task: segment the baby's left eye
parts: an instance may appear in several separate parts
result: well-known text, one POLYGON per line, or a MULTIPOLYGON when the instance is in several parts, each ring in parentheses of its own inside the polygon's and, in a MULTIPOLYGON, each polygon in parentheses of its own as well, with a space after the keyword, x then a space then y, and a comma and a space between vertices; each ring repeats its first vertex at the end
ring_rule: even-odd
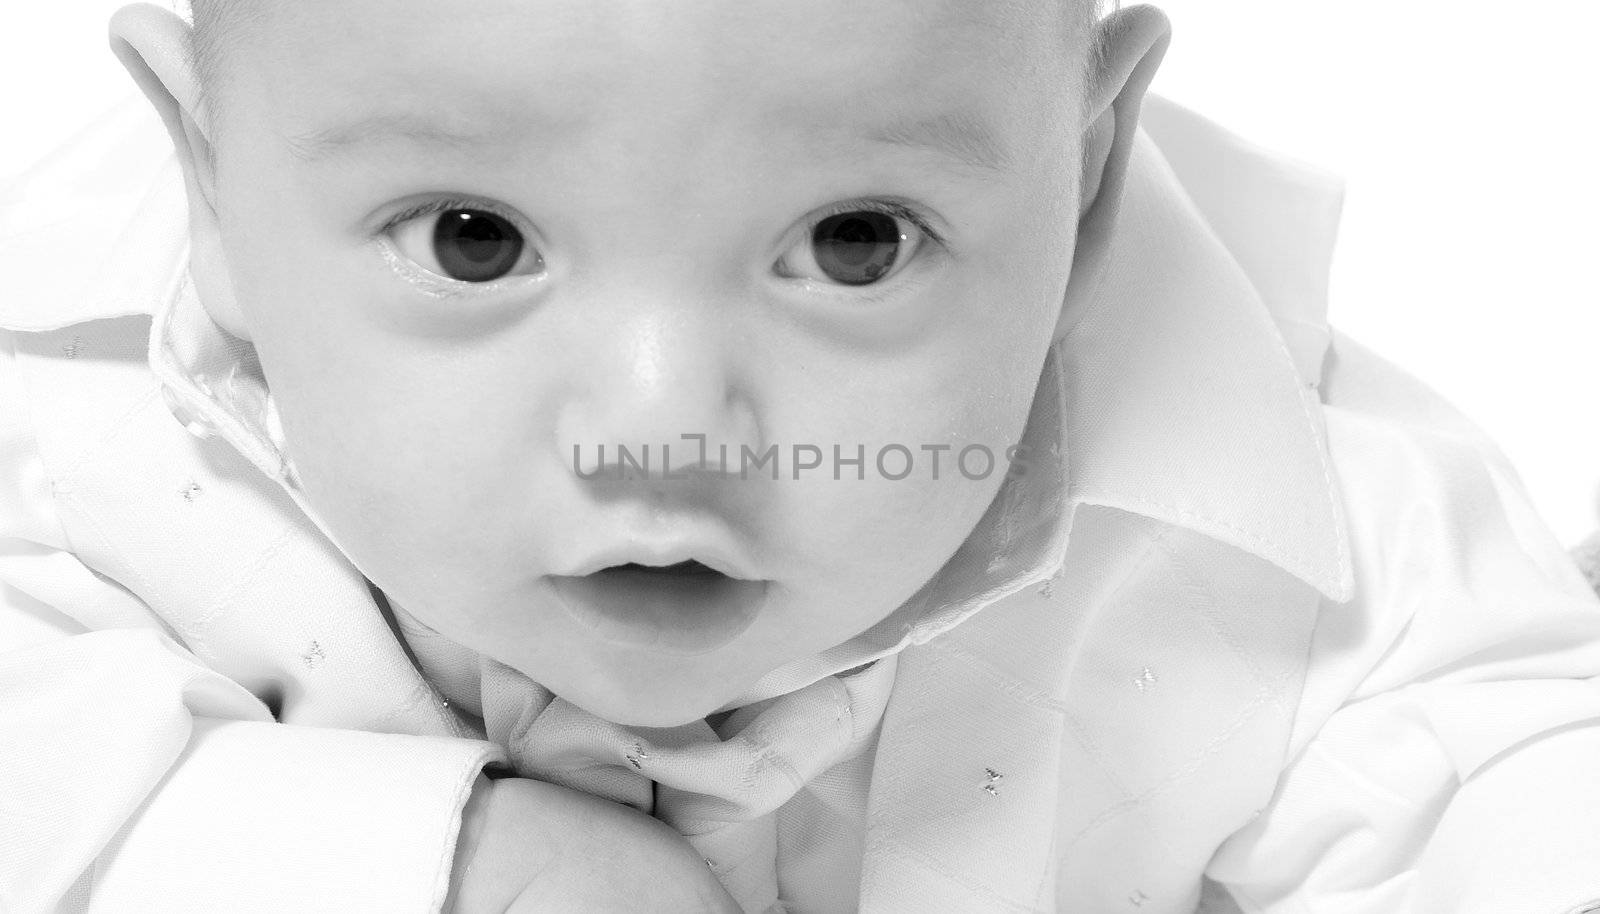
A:
POLYGON ((902 216, 861 208, 821 218, 804 238, 780 259, 778 267, 781 274, 793 277, 814 279, 831 284, 850 286, 868 286, 888 278, 910 261, 924 241, 924 233, 910 220, 902 216))

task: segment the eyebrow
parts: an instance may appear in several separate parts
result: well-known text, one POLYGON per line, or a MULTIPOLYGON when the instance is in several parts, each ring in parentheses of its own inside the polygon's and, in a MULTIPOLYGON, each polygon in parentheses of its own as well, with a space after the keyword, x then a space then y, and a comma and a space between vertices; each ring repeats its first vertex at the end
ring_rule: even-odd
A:
POLYGON ((984 172, 1001 172, 1012 168, 1012 157, 985 122, 967 112, 953 112, 926 118, 900 120, 876 129, 867 136, 870 140, 905 147, 931 150, 953 159, 973 170, 984 172))
POLYGON ((366 116, 350 122, 285 136, 284 141, 292 154, 305 162, 318 162, 344 155, 360 147, 398 140, 421 146, 456 150, 503 142, 511 138, 511 132, 505 129, 478 130, 457 128, 412 113, 386 113, 366 116))
MULTIPOLYGON (((360 147, 398 140, 425 147, 458 150, 505 142, 513 138, 507 129, 476 130, 455 128, 413 113, 402 112, 370 115, 352 121, 283 137, 291 153, 305 162, 319 162, 345 155, 360 147)), ((967 112, 950 112, 929 117, 901 119, 872 129, 866 139, 894 146, 934 151, 973 171, 988 173, 1004 172, 1012 167, 1012 157, 985 122, 967 112)))

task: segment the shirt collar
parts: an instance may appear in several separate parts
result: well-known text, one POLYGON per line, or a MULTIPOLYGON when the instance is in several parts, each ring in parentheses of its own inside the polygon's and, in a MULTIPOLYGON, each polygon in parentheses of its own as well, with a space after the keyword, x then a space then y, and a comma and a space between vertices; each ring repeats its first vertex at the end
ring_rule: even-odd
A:
POLYGON ((1330 335, 1325 317, 1327 276, 1343 192, 1335 179, 1244 142, 1172 103, 1152 98, 1133 157, 1111 263, 1091 311, 1058 347, 1068 395, 1066 440, 1072 451, 1069 502, 1116 507, 1201 533, 1252 553, 1287 571, 1338 603, 1352 598, 1354 586, 1346 522, 1328 449, 1318 386, 1330 335))
MULTIPOLYGON (((1133 155, 1111 260, 1090 310, 1050 352, 1022 444, 1031 458, 1026 474, 1008 479, 974 533, 925 588, 879 624, 830 652, 777 670, 735 705, 776 695, 930 639, 995 601, 1059 574, 1077 505, 1092 504, 1128 511, 1206 535, 1259 556, 1341 603, 1354 591, 1348 535, 1329 460, 1316 387, 1327 343, 1326 278, 1339 207, 1339 187, 1326 176, 1250 146, 1178 106, 1152 98, 1133 155)), ((295 484, 292 465, 282 457, 282 434, 254 350, 210 321, 188 281, 187 214, 181 176, 157 124, 123 109, 0 197, 0 258, 13 292, 0 306, 0 328, 31 331, 128 314, 151 314, 150 361, 176 415, 198 435, 221 435, 278 484, 328 533, 295 484)))

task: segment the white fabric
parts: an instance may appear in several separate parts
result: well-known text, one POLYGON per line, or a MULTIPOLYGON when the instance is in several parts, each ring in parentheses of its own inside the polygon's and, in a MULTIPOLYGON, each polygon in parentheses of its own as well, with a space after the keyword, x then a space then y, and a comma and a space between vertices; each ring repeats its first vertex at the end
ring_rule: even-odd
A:
POLYGON ((1323 295, 1338 206, 1337 183, 1245 145, 1190 114, 1153 100, 1136 153, 1114 260, 1095 309, 1051 354, 1027 433, 1055 463, 1005 491, 949 567, 882 625, 826 654, 774 671, 720 721, 669 733, 632 732, 584 714, 520 675, 431 640, 409 619, 391 621, 298 495, 253 353, 209 323, 187 283, 181 185, 156 124, 118 117, 0 198, 0 259, 9 285, 0 313, 0 734, 0 910, 437 910, 466 785, 489 762, 646 807, 696 840, 750 911, 777 899, 791 911, 1161 911, 1561 913, 1600 898, 1600 773, 1600 607, 1494 448, 1434 395, 1326 326, 1323 295))

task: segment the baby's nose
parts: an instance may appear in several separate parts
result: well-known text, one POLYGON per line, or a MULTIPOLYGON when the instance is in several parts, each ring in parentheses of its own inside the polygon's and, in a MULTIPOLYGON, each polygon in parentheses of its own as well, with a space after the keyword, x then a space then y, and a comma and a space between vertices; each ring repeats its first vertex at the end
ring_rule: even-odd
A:
POLYGON ((713 315, 687 310, 662 309, 637 312, 606 329, 592 359, 585 360, 586 379, 559 414, 558 441, 564 456, 578 473, 590 475, 606 467, 619 468, 654 478, 691 469, 716 467, 723 445, 736 456, 744 446, 759 449, 762 436, 748 377, 728 328, 713 315))

